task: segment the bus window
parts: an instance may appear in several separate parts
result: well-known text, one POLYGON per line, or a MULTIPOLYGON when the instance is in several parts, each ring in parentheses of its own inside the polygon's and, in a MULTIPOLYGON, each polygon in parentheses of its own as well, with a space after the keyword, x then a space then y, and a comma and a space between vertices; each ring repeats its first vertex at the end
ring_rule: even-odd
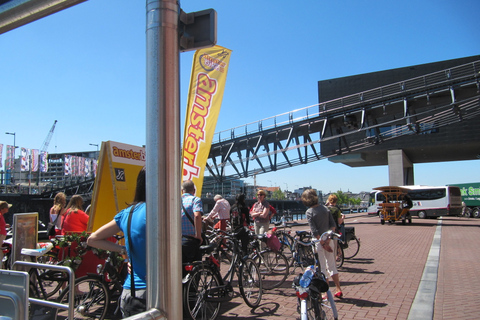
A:
POLYGON ((419 200, 417 201, 426 200, 432 200, 444 198, 446 196, 446 192, 445 188, 440 188, 442 189, 434 189, 416 190, 412 190, 408 192, 408 194, 412 200, 419 200))

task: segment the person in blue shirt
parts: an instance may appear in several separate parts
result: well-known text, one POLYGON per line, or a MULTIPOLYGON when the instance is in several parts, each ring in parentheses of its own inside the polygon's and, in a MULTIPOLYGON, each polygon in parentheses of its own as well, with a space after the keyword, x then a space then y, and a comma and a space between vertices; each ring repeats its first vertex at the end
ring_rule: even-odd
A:
POLYGON ((196 189, 192 180, 185 180, 182 185, 182 207, 181 211, 182 223, 182 262, 184 263, 202 260, 199 248, 202 243, 202 225, 203 205, 201 199, 195 196, 196 189))
POLYGON ((126 301, 130 299, 131 295, 131 281, 130 277, 134 276, 135 297, 146 300, 146 280, 147 276, 146 255, 146 170, 144 166, 138 175, 134 199, 128 208, 121 211, 115 216, 113 220, 106 224, 90 235, 86 242, 89 246, 105 250, 127 254, 129 261, 133 267, 133 275, 129 272, 123 286, 123 290, 120 302, 120 308, 124 317, 131 316, 125 309, 126 301), (125 243, 128 243, 128 234, 127 230, 128 216, 132 210, 132 218, 130 231, 131 237, 132 248, 122 246, 109 240, 114 235, 123 232, 125 237, 125 243))

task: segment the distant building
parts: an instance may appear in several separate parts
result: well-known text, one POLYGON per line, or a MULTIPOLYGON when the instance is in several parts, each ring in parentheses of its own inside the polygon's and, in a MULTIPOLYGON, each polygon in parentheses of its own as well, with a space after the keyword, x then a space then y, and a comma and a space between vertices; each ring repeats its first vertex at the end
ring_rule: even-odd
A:
POLYGON ((61 188, 65 186, 79 183, 83 181, 95 178, 97 165, 98 151, 90 151, 88 152, 54 153, 49 154, 47 159, 48 167, 47 172, 43 172, 22 171, 22 159, 20 155, 14 162, 14 171, 0 171, 1 192, 8 193, 38 194, 42 192, 46 189, 54 189, 61 188))
POLYGON ((294 193, 296 197, 295 199, 300 200, 301 198, 301 196, 305 190, 310 189, 312 189, 316 191, 319 199, 319 203, 324 203, 323 196, 323 192, 311 187, 312 186, 307 186, 309 187, 304 187, 297 189, 294 190, 294 193))
POLYGON ((216 194, 220 194, 225 198, 235 198, 236 194, 245 193, 245 185, 243 180, 237 179, 231 179, 227 178, 225 181, 219 182, 215 180, 215 178, 209 176, 205 176, 204 178, 201 198, 213 198, 216 194))

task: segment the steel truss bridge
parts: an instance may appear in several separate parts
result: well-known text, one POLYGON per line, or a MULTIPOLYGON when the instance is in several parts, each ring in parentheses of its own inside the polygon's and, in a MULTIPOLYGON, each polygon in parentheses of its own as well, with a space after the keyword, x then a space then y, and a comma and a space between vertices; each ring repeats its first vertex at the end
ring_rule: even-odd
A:
MULTIPOLYGON (((390 148, 389 142, 413 138, 425 137, 447 127, 478 120, 480 113, 480 60, 470 63, 432 73, 321 103, 295 110, 216 133, 209 156, 206 167, 210 175, 220 182, 230 179, 251 177, 255 175, 276 171, 329 158, 351 155, 384 146, 390 148)), ((69 196, 79 193, 88 201, 93 191, 94 179, 90 179, 43 192, 40 197, 53 198, 57 192, 64 192, 69 196)), ((460 155, 458 160, 473 158, 480 153, 480 134, 471 136, 479 148, 466 155, 465 151, 455 150, 455 154, 460 155)), ((379 154, 375 153, 375 159, 360 165, 385 165, 385 162, 378 162, 379 154)))
MULTIPOLYGON (((327 158, 375 149, 382 145, 387 146, 390 140, 432 135, 449 126, 478 120, 480 113, 480 60, 470 63, 413 78, 285 113, 220 132, 215 134, 206 168, 211 176, 220 182, 232 178, 245 178, 309 163, 327 158)), ((475 153, 480 154, 480 147, 475 153)), ((378 165, 373 163, 363 165, 378 165)))
POLYGON ((93 178, 87 178, 81 181, 69 182, 65 182, 63 186, 61 187, 52 188, 42 192, 40 196, 42 198, 49 198, 53 199, 58 192, 64 192, 68 198, 69 197, 75 195, 81 195, 86 202, 91 200, 91 196, 92 196, 95 179, 93 178))

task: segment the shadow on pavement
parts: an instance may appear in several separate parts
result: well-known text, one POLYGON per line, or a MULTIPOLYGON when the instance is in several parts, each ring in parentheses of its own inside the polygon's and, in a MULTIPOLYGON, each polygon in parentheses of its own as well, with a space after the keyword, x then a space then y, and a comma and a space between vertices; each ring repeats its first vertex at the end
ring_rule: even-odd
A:
POLYGON ((361 307, 382 308, 388 306, 388 304, 366 300, 360 299, 349 298, 345 298, 340 300, 335 300, 336 304, 342 304, 342 303, 354 305, 360 307, 361 307))

